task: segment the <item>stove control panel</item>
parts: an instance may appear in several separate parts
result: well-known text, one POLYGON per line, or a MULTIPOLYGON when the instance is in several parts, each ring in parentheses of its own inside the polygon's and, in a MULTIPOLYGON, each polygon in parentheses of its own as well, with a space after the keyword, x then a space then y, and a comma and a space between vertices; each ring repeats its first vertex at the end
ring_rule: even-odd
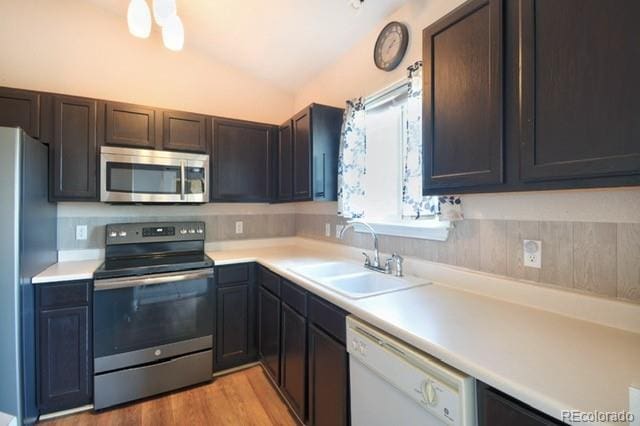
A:
POLYGON ((106 244, 109 245, 138 243, 182 241, 199 240, 204 241, 206 233, 204 222, 164 222, 160 223, 130 223, 112 224, 106 225, 106 244))
POLYGON ((155 226, 153 227, 147 227, 142 229, 142 233, 143 237, 150 237, 171 236, 175 236, 175 227, 171 226, 163 227, 155 226))

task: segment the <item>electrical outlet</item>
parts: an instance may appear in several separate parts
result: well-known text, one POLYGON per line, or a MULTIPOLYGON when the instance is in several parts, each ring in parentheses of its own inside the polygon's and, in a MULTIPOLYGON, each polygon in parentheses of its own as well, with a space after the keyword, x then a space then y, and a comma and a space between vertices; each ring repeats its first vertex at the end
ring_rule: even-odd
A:
POLYGON ((325 223, 325 236, 327 237, 331 237, 331 224, 329 223, 325 223))
POLYGON ((541 268, 541 253, 542 249, 541 245, 541 241, 535 240, 523 240, 523 253, 524 257, 523 262, 525 267, 541 268))
POLYGON ((340 238, 340 235, 344 227, 344 225, 341 225, 337 224, 335 229, 336 229, 335 237, 338 238, 340 238))
POLYGON ((88 235, 87 225, 77 225, 76 228, 76 240, 87 240, 87 233, 88 235))
POLYGON ((238 234, 243 234, 243 222, 241 221, 236 221, 235 224, 235 233, 238 234))

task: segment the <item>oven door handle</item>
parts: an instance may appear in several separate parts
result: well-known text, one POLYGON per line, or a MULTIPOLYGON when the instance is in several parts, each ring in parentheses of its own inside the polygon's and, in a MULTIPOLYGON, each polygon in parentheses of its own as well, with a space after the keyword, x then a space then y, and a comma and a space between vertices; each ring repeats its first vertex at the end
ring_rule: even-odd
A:
POLYGON ((153 285, 197 279, 208 278, 213 276, 213 269, 206 269, 204 270, 200 270, 181 273, 175 273, 161 274, 145 277, 131 277, 95 280, 94 285, 94 291, 100 291, 131 287, 153 285))

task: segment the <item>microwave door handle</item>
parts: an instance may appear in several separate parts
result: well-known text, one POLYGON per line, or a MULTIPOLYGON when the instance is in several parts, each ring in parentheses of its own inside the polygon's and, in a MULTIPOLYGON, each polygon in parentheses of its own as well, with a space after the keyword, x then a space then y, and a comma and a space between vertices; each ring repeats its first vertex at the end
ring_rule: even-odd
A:
POLYGON ((209 269, 207 270, 182 273, 173 273, 147 277, 133 277, 95 280, 94 285, 94 291, 110 290, 114 289, 132 287, 154 285, 175 282, 197 279, 209 278, 213 272, 209 269))
POLYGON ((185 166, 184 161, 181 161, 180 164, 181 184, 181 190, 180 199, 183 200, 185 199, 185 166))

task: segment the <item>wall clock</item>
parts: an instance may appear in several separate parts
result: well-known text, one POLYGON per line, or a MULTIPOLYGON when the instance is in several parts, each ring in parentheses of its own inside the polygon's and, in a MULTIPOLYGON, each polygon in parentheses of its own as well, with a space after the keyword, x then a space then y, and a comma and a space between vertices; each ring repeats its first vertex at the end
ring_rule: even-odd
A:
POLYGON ((407 26, 399 22, 393 21, 388 24, 383 28, 378 37, 374 49, 374 61, 376 66, 380 69, 386 71, 390 71, 396 68, 402 60, 407 50, 409 36, 407 26))

